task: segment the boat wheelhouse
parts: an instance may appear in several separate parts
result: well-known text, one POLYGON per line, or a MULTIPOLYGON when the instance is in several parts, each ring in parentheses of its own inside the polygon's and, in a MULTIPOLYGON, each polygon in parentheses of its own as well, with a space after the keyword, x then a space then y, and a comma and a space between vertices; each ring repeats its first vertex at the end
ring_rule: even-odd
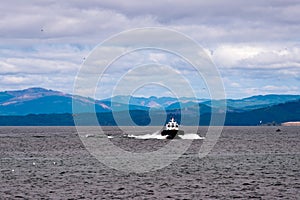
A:
POLYGON ((166 124, 165 128, 166 129, 161 132, 162 137, 163 136, 168 136, 165 138, 170 139, 172 139, 178 136, 179 135, 183 135, 184 133, 184 131, 183 130, 179 130, 179 124, 173 119, 175 118, 171 118, 171 120, 166 124))

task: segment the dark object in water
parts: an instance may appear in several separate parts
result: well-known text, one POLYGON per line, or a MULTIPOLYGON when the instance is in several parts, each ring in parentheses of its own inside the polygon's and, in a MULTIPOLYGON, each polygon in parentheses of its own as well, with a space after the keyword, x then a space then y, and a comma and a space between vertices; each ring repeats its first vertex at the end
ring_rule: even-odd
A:
POLYGON ((43 138, 47 136, 43 135, 33 135, 32 137, 39 138, 43 138))
POLYGON ((166 139, 171 139, 178 138, 178 135, 183 135, 184 133, 184 131, 180 130, 163 130, 161 133, 162 137, 163 136, 167 135, 166 139))
POLYGON ((179 126, 177 122, 176 122, 173 117, 166 125, 166 129, 161 132, 162 137, 163 136, 167 136, 166 139, 174 139, 175 137, 178 138, 178 135, 183 135, 184 133, 184 131, 183 130, 179 130, 179 126))
POLYGON ((278 128, 276 131, 277 132, 281 132, 281 129, 278 128))

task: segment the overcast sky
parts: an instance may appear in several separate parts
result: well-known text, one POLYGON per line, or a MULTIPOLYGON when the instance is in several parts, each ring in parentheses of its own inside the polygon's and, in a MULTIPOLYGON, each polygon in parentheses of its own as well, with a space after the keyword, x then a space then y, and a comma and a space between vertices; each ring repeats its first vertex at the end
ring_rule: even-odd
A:
MULTIPOLYGON (((11 0, 1 2, 0 13, 0 90, 24 89, 30 87, 42 87, 72 93, 74 81, 80 67, 95 46, 112 36, 128 29, 148 27, 166 27, 180 32, 193 39, 205 49, 219 70, 223 81, 227 98, 238 98, 261 94, 299 94, 300 86, 300 0, 254 0, 250 1, 234 0, 191 1, 167 0, 139 1, 141 0, 119 1, 113 0, 101 1, 91 0, 87 1, 79 0, 68 1, 40 0, 11 0)), ((165 62, 165 56, 149 52, 148 59, 170 65, 174 64, 165 62)), ((97 98, 103 98, 109 96, 109 92, 99 91, 97 98)), ((156 95, 155 90, 145 89, 143 95, 156 95)), ((112 78, 110 85, 116 84, 112 78)), ((186 66, 182 64, 181 66, 173 66, 178 68, 186 66)), ((191 82, 197 82, 190 76, 191 82)), ((137 55, 130 57, 140 59, 137 55)), ((122 66, 121 60, 117 62, 122 66)))

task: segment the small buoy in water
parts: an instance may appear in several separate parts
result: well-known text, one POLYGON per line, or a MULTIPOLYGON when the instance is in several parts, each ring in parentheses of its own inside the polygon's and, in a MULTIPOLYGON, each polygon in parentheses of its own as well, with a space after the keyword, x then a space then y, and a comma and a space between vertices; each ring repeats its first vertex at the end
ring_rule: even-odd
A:
POLYGON ((277 132, 281 132, 281 130, 279 128, 275 131, 277 132))
POLYGON ((16 170, 13 169, 10 171, 14 172, 16 170))
POLYGON ((36 165, 36 163, 34 162, 31 164, 36 165))
POLYGON ((52 163, 55 165, 58 163, 54 162, 52 163))

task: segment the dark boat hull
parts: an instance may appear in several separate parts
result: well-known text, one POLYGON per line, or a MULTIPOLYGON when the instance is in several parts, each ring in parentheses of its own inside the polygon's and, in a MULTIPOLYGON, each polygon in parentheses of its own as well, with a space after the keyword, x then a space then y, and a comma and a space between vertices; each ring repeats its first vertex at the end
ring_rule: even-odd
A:
POLYGON ((169 139, 173 139, 178 137, 178 135, 183 135, 184 133, 184 131, 180 130, 163 130, 161 133, 162 136, 168 136, 165 138, 169 139))

